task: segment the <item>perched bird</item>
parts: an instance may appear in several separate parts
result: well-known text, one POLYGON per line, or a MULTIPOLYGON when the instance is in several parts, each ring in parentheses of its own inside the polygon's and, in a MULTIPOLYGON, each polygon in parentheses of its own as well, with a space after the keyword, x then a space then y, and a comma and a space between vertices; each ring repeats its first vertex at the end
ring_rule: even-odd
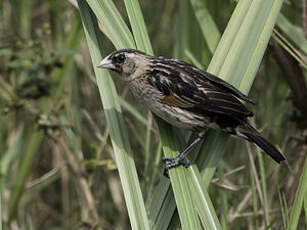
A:
POLYGON ((245 105, 238 99, 254 104, 250 99, 230 84, 215 76, 207 72, 201 70, 181 60, 150 56, 140 51, 132 49, 124 49, 113 52, 104 58, 97 67, 108 69, 117 73, 121 79, 125 81, 136 98, 158 116, 167 122, 177 127, 193 130, 199 133, 198 137, 181 153, 176 158, 163 158, 163 160, 168 162, 165 167, 165 175, 169 169, 181 165, 188 167, 189 164, 185 157, 190 150, 202 139, 204 132, 207 128, 212 128, 222 130, 232 135, 237 136, 254 143, 279 163, 285 159, 281 153, 270 143, 260 135, 258 131, 249 124, 248 117, 252 117, 253 113, 245 107, 245 105))

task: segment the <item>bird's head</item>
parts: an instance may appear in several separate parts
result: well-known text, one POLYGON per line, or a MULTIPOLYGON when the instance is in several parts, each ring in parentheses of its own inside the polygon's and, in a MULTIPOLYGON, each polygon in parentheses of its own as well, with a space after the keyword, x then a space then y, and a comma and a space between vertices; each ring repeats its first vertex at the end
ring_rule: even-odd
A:
POLYGON ((101 61, 97 67, 100 68, 104 68, 115 72, 119 74, 119 75, 123 80, 128 81, 132 80, 140 74, 137 73, 141 73, 146 69, 148 65, 147 64, 149 60, 150 56, 140 51, 131 49, 125 49, 121 50, 118 50, 113 52, 107 56, 101 61))

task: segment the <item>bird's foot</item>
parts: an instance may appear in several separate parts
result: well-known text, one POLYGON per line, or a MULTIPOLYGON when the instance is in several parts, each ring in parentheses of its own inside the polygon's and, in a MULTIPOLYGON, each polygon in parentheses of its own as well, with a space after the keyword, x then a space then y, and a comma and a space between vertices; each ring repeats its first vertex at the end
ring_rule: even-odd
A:
POLYGON ((183 157, 180 156, 172 158, 162 157, 162 161, 165 162, 167 162, 164 168, 164 173, 163 173, 168 179, 169 177, 168 170, 175 167, 182 165, 186 168, 188 168, 190 165, 189 161, 184 157, 183 157))

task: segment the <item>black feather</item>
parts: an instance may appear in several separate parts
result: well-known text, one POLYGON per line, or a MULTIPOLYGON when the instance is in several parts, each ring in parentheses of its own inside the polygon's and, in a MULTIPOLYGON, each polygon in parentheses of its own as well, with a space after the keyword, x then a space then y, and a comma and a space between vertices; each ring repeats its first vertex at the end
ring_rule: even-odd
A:
POLYGON ((199 114, 206 115, 209 113, 224 115, 238 119, 244 119, 247 117, 254 116, 252 112, 246 108, 244 104, 235 97, 238 97, 246 101, 248 101, 246 97, 232 86, 220 79, 216 80, 217 77, 200 70, 188 64, 178 60, 158 58, 156 59, 152 59, 152 64, 150 69, 147 74, 148 83, 158 89, 163 95, 168 96, 171 92, 191 106, 183 108, 185 109, 199 114), (206 78, 207 75, 211 77, 206 78))
POLYGON ((155 64, 159 65, 159 63, 162 63, 166 65, 173 66, 180 69, 184 70, 187 74, 193 77, 195 81, 199 82, 201 84, 208 81, 212 84, 216 86, 218 88, 222 89, 231 94, 232 94, 240 99, 252 104, 256 104, 254 102, 241 92, 233 86, 227 82, 216 76, 208 72, 203 71, 197 68, 190 64, 180 60, 174 59, 159 58, 154 61, 155 64))
POLYGON ((279 163, 284 160, 285 160, 284 156, 278 151, 276 147, 275 147, 259 134, 258 131, 248 124, 247 123, 242 126, 238 127, 237 130, 241 135, 245 136, 247 140, 254 143, 258 146, 265 152, 270 156, 277 162, 279 163))

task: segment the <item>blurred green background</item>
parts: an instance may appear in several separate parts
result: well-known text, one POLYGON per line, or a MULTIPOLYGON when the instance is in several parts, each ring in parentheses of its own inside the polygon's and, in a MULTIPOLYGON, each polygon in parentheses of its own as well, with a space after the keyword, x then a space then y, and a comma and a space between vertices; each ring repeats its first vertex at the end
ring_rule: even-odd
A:
MULTIPOLYGON (((119 178, 113 158, 113 151, 83 30, 79 12, 74 1, 54 0, 45 1, 31 0, 5 0, 0 2, 0 148, 1 229, 131 229, 119 178)), ((286 226, 306 158, 307 140, 307 87, 306 83, 307 19, 306 1, 287 0, 284 4, 264 57, 249 95, 257 104, 251 108, 256 114, 254 122, 263 135, 282 150, 289 161, 278 166, 268 157, 259 158, 260 152, 253 146, 232 138, 209 188, 211 199, 224 229, 262 229, 269 215, 270 224, 269 229, 282 229, 286 226)), ((189 1, 164 0, 146 1, 139 1, 141 6, 149 35, 155 54, 159 56, 178 57, 192 63, 201 63, 205 70, 212 56, 210 49, 203 41, 202 32, 189 1), (179 44, 185 44, 186 50, 179 49, 179 44), (189 23, 185 25, 187 17, 189 23)), ((145 203, 149 207, 157 184, 162 179, 161 146, 156 125, 150 112, 135 101, 123 83, 114 78, 119 93, 130 143, 132 148, 145 203)), ((219 30, 223 32, 237 3, 233 0, 207 0, 207 7, 219 30)), ((307 198, 305 198, 297 229, 306 229, 307 217, 307 198)), ((104 55, 115 49, 105 35, 103 39, 104 55)), ((123 1, 114 1, 124 19, 128 21, 123 1)))

